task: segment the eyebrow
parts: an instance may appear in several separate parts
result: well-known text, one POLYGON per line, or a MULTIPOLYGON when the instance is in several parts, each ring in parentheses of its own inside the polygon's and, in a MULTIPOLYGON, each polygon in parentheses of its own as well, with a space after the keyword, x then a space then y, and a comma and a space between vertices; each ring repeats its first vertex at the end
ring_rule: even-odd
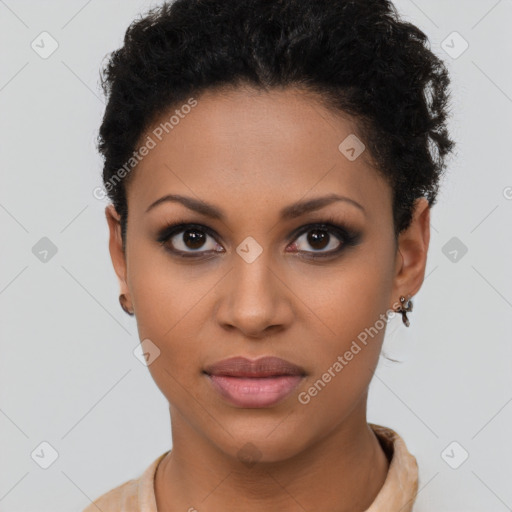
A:
MULTIPOLYGON (((347 202, 353 205, 366 214, 364 207, 356 201, 347 197, 334 194, 315 198, 305 201, 300 201, 283 208, 280 212, 281 219, 288 220, 298 217, 306 213, 320 209, 334 202, 341 201, 347 202)), ((146 209, 146 213, 150 211, 159 205, 166 202, 175 202, 180 203, 189 209, 197 212, 201 214, 221 221, 225 221, 225 217, 221 210, 214 206, 203 201, 189 197, 175 194, 169 194, 160 198, 154 202, 146 209)))

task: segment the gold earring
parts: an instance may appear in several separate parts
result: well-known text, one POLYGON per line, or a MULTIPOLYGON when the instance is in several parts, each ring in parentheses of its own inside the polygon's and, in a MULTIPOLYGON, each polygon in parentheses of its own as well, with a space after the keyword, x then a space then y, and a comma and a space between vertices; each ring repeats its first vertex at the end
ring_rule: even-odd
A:
POLYGON ((402 319, 404 324, 408 327, 409 327, 410 323, 408 317, 407 319, 407 314, 408 312, 412 312, 413 308, 413 304, 411 299, 406 300, 405 296, 400 296, 400 301, 401 305, 398 309, 397 312, 402 314, 402 319), (403 306, 405 302, 406 304, 407 305, 403 306))
POLYGON ((128 315, 133 316, 134 316, 134 312, 129 310, 126 305, 125 302, 126 298, 124 294, 121 294, 119 297, 119 301, 122 308, 128 315))

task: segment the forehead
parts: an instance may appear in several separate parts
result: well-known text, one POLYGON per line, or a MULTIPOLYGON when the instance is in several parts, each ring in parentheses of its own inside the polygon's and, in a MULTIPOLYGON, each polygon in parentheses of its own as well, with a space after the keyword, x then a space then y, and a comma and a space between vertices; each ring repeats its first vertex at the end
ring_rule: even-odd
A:
POLYGON ((313 94, 294 89, 273 90, 266 92, 245 88, 235 90, 209 91, 165 113, 141 137, 141 143, 152 147, 136 166, 127 194, 130 209, 142 209, 163 195, 173 193, 182 193, 222 205, 228 210, 230 204, 247 207, 253 200, 268 206, 274 204, 281 206, 301 199, 335 192, 348 196, 364 205, 389 207, 391 196, 386 184, 371 165, 367 149, 354 159, 353 147, 357 153, 363 148, 363 141, 356 124, 351 118, 328 110, 313 94))

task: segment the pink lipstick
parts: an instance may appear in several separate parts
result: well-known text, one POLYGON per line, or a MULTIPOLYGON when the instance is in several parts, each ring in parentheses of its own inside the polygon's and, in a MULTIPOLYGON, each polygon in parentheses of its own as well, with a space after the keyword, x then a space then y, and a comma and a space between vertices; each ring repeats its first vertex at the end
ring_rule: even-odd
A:
POLYGON ((303 368, 283 359, 275 357, 265 357, 255 360, 251 360, 244 357, 233 357, 208 366, 204 371, 217 392, 231 403, 239 407, 250 408, 261 408, 271 406, 281 401, 295 389, 306 374, 303 368))

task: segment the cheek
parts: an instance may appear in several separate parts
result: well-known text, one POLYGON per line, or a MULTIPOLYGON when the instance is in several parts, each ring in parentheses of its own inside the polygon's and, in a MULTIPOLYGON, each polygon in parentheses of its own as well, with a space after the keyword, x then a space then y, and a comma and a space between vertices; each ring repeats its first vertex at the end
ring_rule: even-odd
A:
POLYGON ((304 301, 316 315, 321 322, 317 322, 329 348, 343 350, 352 339, 357 339, 360 333, 374 325, 387 310, 389 306, 389 297, 393 280, 392 268, 393 270, 392 257, 383 250, 380 254, 370 248, 361 250, 336 267, 321 275, 318 271, 309 278, 301 278, 301 288, 307 290, 303 297, 304 301))
POLYGON ((141 243, 132 256, 129 272, 129 285, 136 311, 137 327, 140 341, 149 340, 157 347, 159 354, 148 368, 156 384, 169 401, 173 402, 181 396, 188 396, 184 389, 191 390, 191 383, 199 376, 205 354, 197 344, 199 330, 207 318, 208 313, 205 309, 207 295, 218 279, 209 270, 200 270, 199 266, 179 267, 153 249, 147 250, 145 254, 141 243))
MULTIPOLYGON (((368 251, 365 255, 335 272, 330 279, 326 279, 323 291, 310 296, 309 305, 322 321, 317 323, 318 333, 315 337, 315 371, 303 388, 305 394, 301 403, 306 402, 305 407, 311 408, 308 414, 314 421, 321 421, 321 417, 336 411, 341 415, 350 410, 359 397, 366 393, 379 358, 386 327, 386 312, 388 308, 390 287, 392 279, 390 258, 368 251), (315 414, 310 414, 316 409, 315 414)), ((334 415, 331 420, 336 421, 342 419, 334 415)))
POLYGON ((179 264, 168 255, 165 250, 153 244, 141 240, 130 248, 128 269, 129 287, 133 298, 139 332, 141 339, 152 337, 164 341, 173 337, 177 331, 183 331, 190 321, 188 315, 195 309, 196 305, 214 283, 213 277, 204 266, 179 264))
POLYGON ((204 320, 205 313, 201 301, 208 289, 203 284, 195 285, 181 277, 163 272, 159 272, 157 268, 152 268, 133 283, 131 290, 135 298, 138 333, 141 340, 148 338, 155 343, 170 362, 176 361, 180 357, 188 354, 189 359, 193 357, 191 350, 194 339, 198 332, 199 323, 204 320))
POLYGON ((201 352, 197 346, 197 334, 201 311, 199 305, 194 306, 201 297, 196 298, 194 292, 183 294, 183 284, 165 276, 155 278, 148 276, 139 286, 135 285, 133 293, 137 296, 137 327, 140 341, 148 339, 158 348, 158 356, 148 367, 155 383, 169 402, 174 404, 179 403, 185 405, 190 398, 189 393, 194 392, 192 385, 200 375, 201 352))

